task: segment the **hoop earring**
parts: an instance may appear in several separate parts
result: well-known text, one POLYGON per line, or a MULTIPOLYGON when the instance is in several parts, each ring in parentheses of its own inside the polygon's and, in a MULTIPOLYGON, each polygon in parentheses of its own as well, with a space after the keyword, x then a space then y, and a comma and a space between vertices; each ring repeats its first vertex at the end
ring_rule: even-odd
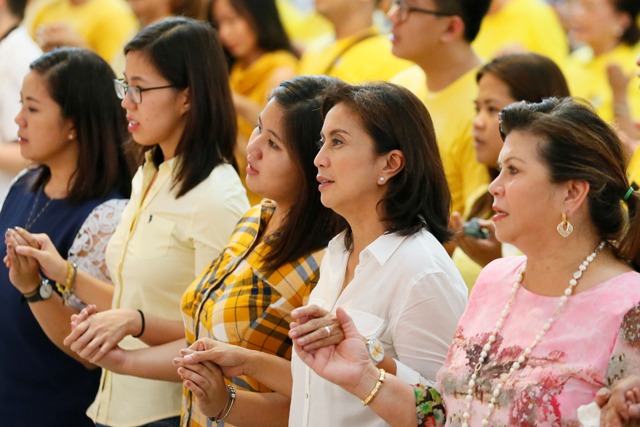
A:
POLYGON ((574 228, 567 218, 567 214, 564 212, 562 214, 562 219, 560 223, 558 224, 557 229, 558 233, 564 238, 568 237, 568 236, 573 232, 574 228))

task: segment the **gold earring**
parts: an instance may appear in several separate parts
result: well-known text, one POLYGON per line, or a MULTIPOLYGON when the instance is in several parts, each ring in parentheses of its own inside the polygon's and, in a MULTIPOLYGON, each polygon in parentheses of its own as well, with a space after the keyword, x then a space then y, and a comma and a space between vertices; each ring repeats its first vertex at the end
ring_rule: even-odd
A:
POLYGON ((574 228, 567 218, 567 214, 564 212, 562 214, 562 219, 560 223, 558 224, 557 229, 558 233, 564 238, 568 237, 568 236, 573 232, 574 228))

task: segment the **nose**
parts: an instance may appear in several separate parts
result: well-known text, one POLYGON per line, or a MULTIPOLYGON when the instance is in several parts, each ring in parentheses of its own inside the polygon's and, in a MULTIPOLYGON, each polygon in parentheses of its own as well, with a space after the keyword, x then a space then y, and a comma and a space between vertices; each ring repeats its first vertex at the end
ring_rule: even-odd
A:
POLYGON ((503 193, 502 177, 502 172, 500 172, 496 178, 490 183, 488 189, 489 193, 495 197, 497 197, 503 193))
POLYGON ((387 11, 387 16, 391 24, 397 24, 399 21, 398 17, 399 13, 399 4, 394 1, 392 1, 391 6, 388 12, 387 11))
POLYGON ((24 106, 22 106, 17 114, 14 119, 15 123, 20 127, 24 127, 26 126, 26 122, 24 119, 23 113, 24 109, 24 106))
POLYGON ((126 91, 125 95, 121 101, 121 107, 126 110, 134 109, 135 108, 137 104, 134 103, 128 91, 127 93, 126 91))
POLYGON ((485 126, 485 120, 481 111, 478 111, 475 116, 472 122, 472 124, 473 128, 479 130, 484 128, 485 126))
POLYGON ((314 159, 314 164, 317 168, 326 167, 328 163, 328 160, 326 154, 325 146, 323 143, 318 153, 314 159))
POLYGON ((250 136, 247 145, 247 157, 251 156, 252 158, 257 159, 262 159, 262 150, 260 145, 261 143, 260 139, 261 139, 256 127, 250 136))

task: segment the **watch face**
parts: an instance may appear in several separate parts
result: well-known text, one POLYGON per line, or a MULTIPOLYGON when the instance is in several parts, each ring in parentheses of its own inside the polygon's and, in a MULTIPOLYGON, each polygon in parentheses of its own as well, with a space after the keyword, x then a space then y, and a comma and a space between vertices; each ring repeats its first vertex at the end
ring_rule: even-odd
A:
POLYGON ((384 348, 381 343, 376 337, 367 341, 367 346, 370 356, 374 363, 379 364, 384 358, 384 348))
POLYGON ((41 298, 44 299, 48 299, 52 294, 53 290, 52 286, 49 281, 45 279, 46 280, 43 280, 39 289, 39 293, 41 298))

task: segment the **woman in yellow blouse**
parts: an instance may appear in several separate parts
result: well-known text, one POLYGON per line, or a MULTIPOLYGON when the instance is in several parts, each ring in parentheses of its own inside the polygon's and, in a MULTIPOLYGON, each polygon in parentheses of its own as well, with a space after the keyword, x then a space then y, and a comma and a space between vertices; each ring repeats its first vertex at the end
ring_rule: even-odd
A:
MULTIPOLYGON (((254 191, 269 199, 250 209, 239 222, 233 235, 219 257, 211 262, 183 295, 182 308, 187 345, 202 337, 280 356, 283 360, 291 358, 292 342, 288 335, 291 310, 306 304, 309 295, 319 278, 319 267, 326 246, 333 233, 336 216, 321 204, 313 161, 317 151, 317 140, 323 123, 320 109, 323 90, 341 84, 336 78, 319 77, 300 77, 284 82, 273 91, 272 97, 260 115, 247 147, 247 184, 254 191)), ((206 399, 198 380, 185 381, 181 425, 195 427, 211 425, 207 416, 218 422, 227 415, 234 425, 242 425, 244 416, 256 416, 256 401, 269 402, 268 411, 260 414, 261 426, 280 425, 286 422, 289 411, 289 398, 270 390, 252 378, 243 376, 232 379, 233 383, 214 400, 206 399), (234 402, 234 412, 209 411, 209 405, 217 405, 218 401, 234 402)), ((95 362, 109 370, 122 374, 169 381, 181 381, 180 377, 171 362, 185 345, 185 338, 164 345, 131 352, 116 348, 95 362)), ((86 310, 73 320, 74 330, 65 342, 82 356, 92 358, 94 349, 86 344, 82 334, 91 320, 90 310, 86 310)), ((195 376, 207 375, 196 370, 195 376)))
MULTIPOLYGON (((208 10, 210 23, 217 27, 230 64, 230 83, 233 94, 234 105, 238 116, 238 145, 236 151, 236 158, 240 167, 240 175, 245 185, 246 150, 247 142, 255 125, 258 115, 267 102, 270 92, 282 82, 297 75, 298 59, 281 23, 274 0, 211 0, 208 10)), ((260 202, 260 197, 247 188, 249 199, 252 205, 260 202)))
POLYGON ((638 136, 633 122, 640 120, 640 99, 637 95, 637 84, 633 79, 635 59, 640 55, 640 28, 637 23, 640 10, 640 3, 636 0, 575 0, 569 9, 569 19, 572 35, 575 41, 583 45, 571 54, 563 70, 570 85, 572 95, 587 99, 593 105, 604 120, 615 125, 630 136, 638 136))

